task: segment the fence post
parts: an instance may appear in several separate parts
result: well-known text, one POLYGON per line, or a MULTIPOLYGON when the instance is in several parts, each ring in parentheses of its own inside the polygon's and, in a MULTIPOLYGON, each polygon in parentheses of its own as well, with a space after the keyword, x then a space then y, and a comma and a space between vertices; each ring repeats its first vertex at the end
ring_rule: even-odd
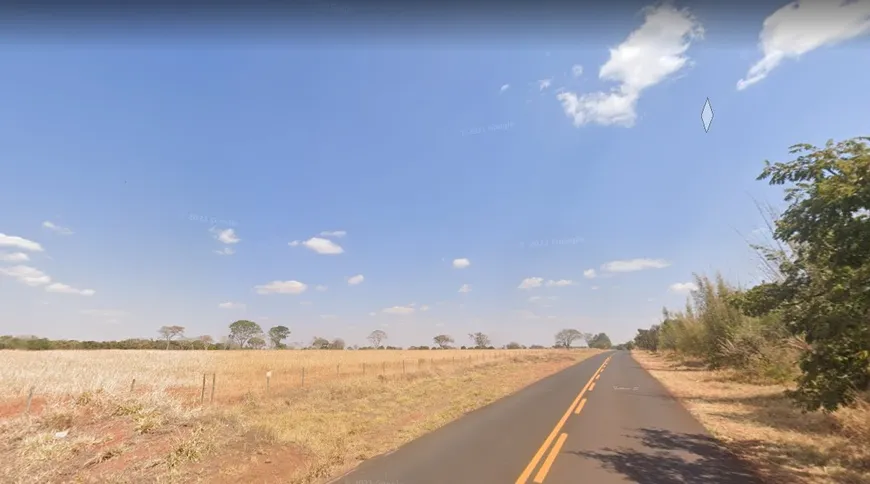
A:
POLYGON ((216 373, 213 373, 212 387, 211 390, 210 403, 214 403, 215 388, 216 380, 216 373))
POLYGON ((136 379, 134 378, 133 378, 131 383, 130 392, 133 393, 135 388, 136 379))
POLYGON ((385 375, 385 362, 382 362, 382 375, 385 375))
POLYGON ((302 375, 301 382, 301 386, 304 387, 305 379, 305 368, 303 365, 302 370, 302 375))
POLYGON ((204 400, 206 388, 206 374, 204 373, 202 377, 201 399, 200 404, 202 405, 204 404, 204 400))
POLYGON ((341 377, 340 376, 340 364, 337 364, 336 369, 337 367, 337 376, 341 377))
POLYGON ((404 376, 405 373, 405 361, 403 358, 402 363, 402 372, 404 376))
POLYGON ((271 371, 267 371, 266 374, 266 393, 268 396, 270 389, 270 382, 272 374, 272 372, 271 371))
POLYGON ((28 415, 30 414, 32 400, 35 388, 35 386, 31 386, 29 390, 28 397, 27 397, 25 413, 28 415))

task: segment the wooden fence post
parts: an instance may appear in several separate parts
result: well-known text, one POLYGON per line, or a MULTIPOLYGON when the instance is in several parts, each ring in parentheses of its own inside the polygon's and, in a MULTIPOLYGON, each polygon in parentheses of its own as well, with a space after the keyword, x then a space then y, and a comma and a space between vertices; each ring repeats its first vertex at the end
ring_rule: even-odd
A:
POLYGON ((130 389, 130 393, 133 393, 135 388, 136 379, 134 377, 132 380, 130 389))
POLYGON ((202 405, 204 405, 204 400, 206 388, 206 376, 205 372, 202 376, 201 400, 200 403, 202 405))
POLYGON ((216 373, 213 373, 213 377, 211 390, 210 403, 214 403, 215 388, 216 380, 216 373))
POLYGON ((29 390, 28 396, 27 398, 26 405, 25 414, 29 415, 30 413, 32 400, 35 389, 35 386, 31 386, 29 390))
POLYGON ((268 395, 270 391, 270 382, 272 374, 272 372, 271 371, 267 371, 266 374, 266 394, 268 395))

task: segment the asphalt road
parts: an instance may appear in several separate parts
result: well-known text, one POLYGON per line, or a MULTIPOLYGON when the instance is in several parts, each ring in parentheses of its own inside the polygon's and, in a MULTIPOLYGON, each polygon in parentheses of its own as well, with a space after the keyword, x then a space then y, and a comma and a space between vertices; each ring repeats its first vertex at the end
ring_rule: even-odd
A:
POLYGON ((747 468, 721 448, 696 420, 647 372, 627 352, 612 351, 595 356, 463 417, 388 454, 365 461, 353 471, 331 482, 338 484, 600 484, 623 483, 665 484, 690 483, 719 484, 751 484, 759 482, 747 468))

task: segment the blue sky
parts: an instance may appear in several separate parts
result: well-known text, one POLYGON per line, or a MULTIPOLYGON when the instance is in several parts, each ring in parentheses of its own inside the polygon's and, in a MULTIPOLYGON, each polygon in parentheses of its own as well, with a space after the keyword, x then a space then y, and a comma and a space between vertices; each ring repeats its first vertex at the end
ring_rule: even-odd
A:
POLYGON ((869 134, 870 55, 863 25, 829 8, 821 22, 812 2, 801 6, 804 16, 777 10, 783 3, 734 24, 699 9, 679 10, 667 6, 626 17, 598 36, 583 36, 575 45, 497 41, 465 48, 458 43, 406 42, 311 47, 293 43, 161 42, 4 43, 0 50, 4 73, 0 80, 0 255, 0 333, 83 339, 155 338, 160 325, 185 325, 188 335, 226 335, 228 323, 241 318, 292 328, 292 341, 339 337, 360 345, 374 328, 387 331, 391 345, 431 344, 432 335, 448 333, 464 344, 470 331, 484 331, 497 343, 551 344, 558 329, 571 327, 624 341, 659 318, 661 306, 681 307, 687 294, 673 285, 692 281, 692 273, 721 270, 728 279, 746 284, 760 276, 744 239, 763 224, 752 199, 779 204, 780 193, 755 180, 765 159, 786 160, 789 145, 869 134), (709 96, 715 115, 709 134, 704 132, 699 114, 709 96), (457 258, 471 261, 466 268, 453 267, 457 258), (321 253, 333 243, 342 253, 321 253))

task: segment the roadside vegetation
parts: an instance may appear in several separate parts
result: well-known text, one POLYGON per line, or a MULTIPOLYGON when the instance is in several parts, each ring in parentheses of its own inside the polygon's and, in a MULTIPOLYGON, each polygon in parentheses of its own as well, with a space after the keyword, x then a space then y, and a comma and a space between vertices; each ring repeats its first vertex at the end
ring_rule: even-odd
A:
POLYGON ((767 278, 755 287, 739 287, 718 276, 696 275, 692 295, 683 309, 664 309, 662 323, 639 330, 635 339, 623 347, 650 351, 637 359, 688 405, 689 409, 733 450, 755 464, 762 473, 785 482, 870 483, 870 233, 870 138, 858 138, 818 147, 803 145, 792 146, 793 162, 767 163, 758 179, 785 186, 786 209, 780 214, 768 209, 765 213, 771 237, 769 244, 754 245, 767 278))

